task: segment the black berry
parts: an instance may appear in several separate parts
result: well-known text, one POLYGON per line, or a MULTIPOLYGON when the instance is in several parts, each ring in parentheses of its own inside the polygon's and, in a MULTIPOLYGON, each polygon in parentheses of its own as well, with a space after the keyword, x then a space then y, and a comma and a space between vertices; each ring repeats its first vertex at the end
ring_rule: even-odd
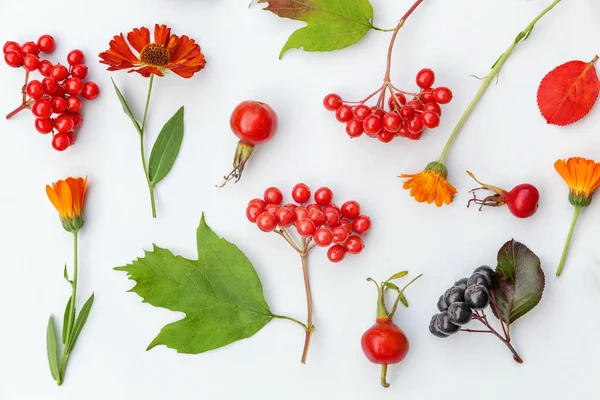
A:
POLYGON ((466 278, 464 278, 459 280, 454 283, 454 287, 457 287, 463 290, 466 290, 468 286, 467 281, 469 280, 466 278))
POLYGON ((444 299, 444 295, 441 295, 439 299, 437 305, 438 310, 441 312, 445 311, 448 309, 448 305, 445 301, 444 299))
POLYGON ((445 292, 444 296, 444 300, 445 302, 448 306, 456 302, 464 302, 464 296, 465 290, 458 287, 452 287, 445 292))
POLYGON ((460 330, 460 326, 454 324, 449 321, 448 314, 447 312, 442 312, 436 316, 435 325, 438 331, 442 333, 447 335, 451 335, 456 333, 460 330))
POLYGON ((429 327, 429 330, 431 334, 439 338, 447 338, 449 335, 443 333, 438 330, 437 325, 437 319, 439 315, 440 314, 437 314, 432 317, 429 327))
POLYGON ((448 320, 452 323, 456 325, 464 325, 470 322, 472 318, 473 313, 470 307, 466 303, 462 302, 458 302, 453 304, 449 307, 447 311, 448 315, 448 320))
POLYGON ((473 274, 480 273, 487 277, 489 283, 489 287, 493 287, 494 279, 496 274, 494 270, 488 266, 484 265, 477 268, 473 271, 473 274))
POLYGON ((482 273, 480 272, 476 272, 468 279, 468 283, 467 286, 477 285, 481 285, 484 286, 489 289, 491 288, 491 284, 488 277, 482 273))
POLYGON ((480 310, 484 309, 489 305, 490 301, 490 296, 488 290, 485 286, 479 285, 473 285, 468 287, 464 294, 465 302, 469 307, 476 310, 480 310))

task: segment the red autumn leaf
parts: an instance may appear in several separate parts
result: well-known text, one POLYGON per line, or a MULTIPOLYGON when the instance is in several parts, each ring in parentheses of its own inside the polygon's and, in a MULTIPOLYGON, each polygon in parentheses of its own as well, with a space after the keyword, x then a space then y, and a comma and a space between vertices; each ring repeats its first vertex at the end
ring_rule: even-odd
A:
POLYGON ((547 74, 540 83, 537 95, 538 106, 542 114, 549 124, 563 126, 571 124, 585 117, 590 111, 597 99, 600 92, 600 82, 593 63, 598 59, 597 55, 591 62, 571 61, 559 66, 547 74))

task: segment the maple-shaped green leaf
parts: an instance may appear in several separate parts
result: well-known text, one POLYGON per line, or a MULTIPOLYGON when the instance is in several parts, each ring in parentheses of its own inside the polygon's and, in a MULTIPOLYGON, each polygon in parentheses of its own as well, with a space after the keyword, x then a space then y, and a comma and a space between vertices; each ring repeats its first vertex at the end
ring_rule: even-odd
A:
POLYGON ((368 0, 258 0, 258 3, 269 3, 265 9, 281 17, 307 22, 307 26, 296 31, 290 36, 280 53, 280 59, 287 50, 295 48, 302 48, 306 51, 329 51, 341 49, 357 43, 369 30, 375 28, 372 24, 373 14, 373 9, 368 0))
POLYGON ((185 318, 165 326, 147 348, 150 349, 158 345, 164 345, 181 353, 196 354, 215 349, 252 336, 274 318, 264 297, 262 285, 256 272, 249 260, 237 247, 223 238, 219 238, 207 225, 203 215, 197 231, 198 261, 196 261, 173 255, 171 251, 155 246, 152 252, 145 252, 145 256, 126 266, 114 269, 127 272, 130 279, 137 283, 131 290, 139 295, 148 303, 154 306, 185 313, 185 318))

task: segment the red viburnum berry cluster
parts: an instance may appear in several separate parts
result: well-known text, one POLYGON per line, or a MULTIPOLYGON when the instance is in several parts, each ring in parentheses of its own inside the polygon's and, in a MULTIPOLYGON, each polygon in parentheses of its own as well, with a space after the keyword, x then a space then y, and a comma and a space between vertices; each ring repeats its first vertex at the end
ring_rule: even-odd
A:
MULTIPOLYGON (((313 196, 315 203, 307 204, 311 198, 311 189, 305 184, 299 183, 292 189, 292 198, 297 204, 289 203, 281 207, 283 200, 282 192, 277 188, 273 187, 266 189, 263 199, 254 199, 249 202, 246 212, 247 218, 265 232, 275 231, 283 236, 288 235, 286 229, 294 225, 298 233, 305 241, 312 241, 319 247, 329 247, 327 255, 330 261, 336 263, 340 262, 349 254, 358 254, 364 249, 364 243, 360 235, 367 233, 371 227, 371 221, 369 217, 361 214, 361 208, 358 202, 352 200, 346 202, 340 207, 332 204, 333 196, 331 189, 324 187, 317 189, 313 196), (276 231, 278 225, 281 230, 276 231)), ((310 250, 307 244, 306 248, 310 250)))
POLYGON ((54 65, 51 61, 40 58, 40 53, 48 54, 53 52, 55 48, 55 39, 49 35, 42 35, 36 43, 30 41, 21 45, 13 41, 7 41, 3 48, 5 63, 14 68, 24 67, 26 74, 25 84, 22 90, 22 104, 5 118, 9 119, 24 109, 30 108, 35 118, 35 129, 42 134, 52 133, 52 145, 55 150, 62 151, 75 143, 75 130, 81 126, 83 119, 81 115, 82 105, 82 98, 89 100, 97 98, 100 92, 99 87, 93 82, 84 82, 89 70, 84 63, 85 56, 81 50, 72 50, 67 57, 67 66, 60 64, 54 65), (37 70, 43 76, 43 80, 29 80, 30 73, 37 70))
POLYGON ((403 137, 415 140, 420 139, 426 128, 433 129, 439 126, 442 111, 440 105, 449 103, 452 99, 452 91, 446 87, 433 87, 435 80, 435 73, 430 69, 426 68, 419 71, 416 77, 416 82, 420 89, 420 93, 412 93, 399 90, 388 82, 381 88, 358 103, 346 102, 337 94, 328 94, 324 100, 324 105, 327 110, 335 111, 337 120, 346 124, 346 133, 352 138, 359 137, 364 133, 373 138, 378 138, 381 142, 388 143, 396 137, 403 137), (365 103, 379 93, 380 97, 374 106, 369 106, 365 103), (386 90, 391 93, 385 109, 386 102, 386 90), (407 101, 406 95, 413 96, 411 100, 407 101))

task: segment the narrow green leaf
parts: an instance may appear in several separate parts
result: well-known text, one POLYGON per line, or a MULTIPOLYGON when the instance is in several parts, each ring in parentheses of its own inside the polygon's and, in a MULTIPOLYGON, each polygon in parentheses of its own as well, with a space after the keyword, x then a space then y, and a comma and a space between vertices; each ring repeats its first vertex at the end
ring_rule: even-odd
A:
POLYGON ((403 277, 407 275, 408 275, 408 271, 401 271, 391 276, 388 280, 389 281, 395 280, 403 277))
POLYGON ((405 307, 409 307, 409 304, 406 298, 403 293, 399 293, 399 297, 401 302, 405 307))
POLYGON ((71 307, 72 297, 70 297, 68 301, 65 309, 63 322, 62 339, 62 343, 66 345, 72 329, 74 320, 74 316, 71 307))
POLYGON ((136 129, 141 136, 142 132, 140 125, 133 115, 127 102, 120 90, 117 86, 113 79, 111 78, 113 85, 124 112, 130 118, 136 129))
POLYGON ((68 282, 71 283, 70 279, 69 278, 67 269, 67 265, 65 262, 63 277, 64 275, 64 279, 68 282))
POLYGON ((399 290, 398 286, 390 282, 386 282, 388 281, 384 282, 383 281, 383 285, 387 287, 387 288, 392 290, 399 291, 399 290))
POLYGON ((58 346, 54 324, 52 315, 50 317, 48 322, 47 331, 47 355, 50 369, 52 377, 58 382, 60 381, 59 364, 58 357, 58 346))
POLYGON ((68 354, 72 351, 79 336, 87 320, 93 304, 94 300, 94 294, 92 294, 83 306, 75 322, 68 345, 68 354))
POLYGON ((149 176, 152 185, 155 185, 163 179, 170 171, 178 155, 183 138, 184 130, 184 107, 181 107, 163 127, 154 145, 150 156, 149 165, 149 176))

